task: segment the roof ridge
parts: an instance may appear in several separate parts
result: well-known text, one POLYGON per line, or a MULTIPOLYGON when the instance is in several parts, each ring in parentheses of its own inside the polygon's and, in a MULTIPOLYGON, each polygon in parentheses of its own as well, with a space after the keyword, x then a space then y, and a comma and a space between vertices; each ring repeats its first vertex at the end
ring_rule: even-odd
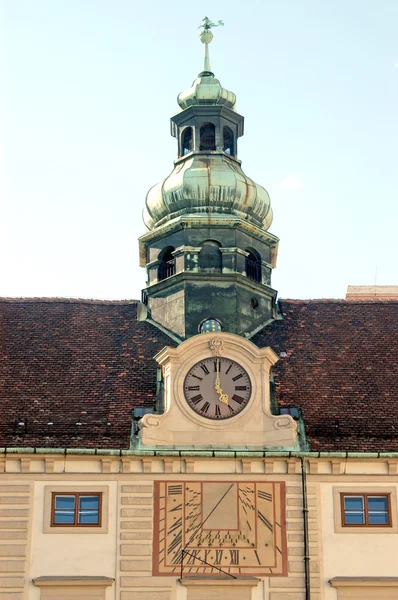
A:
POLYGON ((391 298, 373 297, 361 299, 350 299, 340 298, 342 299, 334 298, 298 299, 288 298, 280 298, 279 296, 278 302, 301 303, 334 303, 345 304, 349 305, 358 303, 359 304, 391 303, 398 303, 398 298, 391 298))
POLYGON ((96 304, 100 305, 125 304, 137 304, 138 300, 133 299, 117 300, 110 300, 78 298, 47 297, 0 297, 0 302, 5 303, 69 303, 96 304))

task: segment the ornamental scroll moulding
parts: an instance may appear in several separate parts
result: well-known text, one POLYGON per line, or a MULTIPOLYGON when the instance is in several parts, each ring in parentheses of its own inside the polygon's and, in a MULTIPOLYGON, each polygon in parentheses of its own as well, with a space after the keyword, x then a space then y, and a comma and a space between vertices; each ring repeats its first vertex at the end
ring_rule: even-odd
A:
POLYGON ((162 368, 164 381, 164 399, 165 413, 158 415, 146 415, 139 421, 139 436, 143 447, 216 448, 255 448, 264 449, 271 448, 296 449, 297 434, 295 421, 289 416, 272 415, 270 409, 270 370, 279 358, 270 347, 259 348, 249 341, 234 334, 221 332, 209 340, 209 334, 200 334, 185 341, 176 348, 166 347, 154 357, 162 368), (184 395, 184 379, 193 365, 212 356, 230 359, 236 362, 244 368, 250 377, 252 390, 250 402, 242 412, 228 419, 218 420, 208 419, 194 412, 189 406, 184 395))

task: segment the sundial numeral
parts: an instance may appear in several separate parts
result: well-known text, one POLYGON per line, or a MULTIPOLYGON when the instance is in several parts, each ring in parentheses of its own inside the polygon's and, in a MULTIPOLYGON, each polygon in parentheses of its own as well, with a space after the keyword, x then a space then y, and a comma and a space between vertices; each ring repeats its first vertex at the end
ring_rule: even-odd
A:
POLYGON ((272 501, 272 494, 264 492, 260 490, 258 492, 258 497, 265 500, 270 501, 272 501))
POLYGON ((182 503, 169 510, 170 513, 173 512, 180 510, 182 510, 182 503))
POLYGON ((209 374, 209 370, 206 365, 201 365, 200 364, 201 368, 206 375, 209 374))
POLYGON ((181 494, 182 492, 182 485, 169 485, 168 488, 168 494, 171 495, 181 494))
POLYGON ((259 511, 258 512, 258 517, 268 529, 272 532, 273 532, 273 526, 271 522, 259 511))
POLYGON ((232 400, 233 400, 239 404, 241 405, 244 401, 244 398, 241 397, 235 394, 232 396, 232 400))
POLYGON ((201 550, 196 550, 194 549, 187 553, 188 558, 187 559, 187 564, 194 564, 196 560, 197 555, 199 555, 200 551, 201 550))
POLYGON ((216 550, 215 553, 216 554, 214 564, 218 565, 221 564, 223 556, 223 550, 216 550))
POLYGON ((169 554, 179 546, 182 544, 182 531, 180 531, 176 536, 170 543, 167 550, 167 554, 169 554))
POLYGON ((172 564, 181 564, 182 560, 182 548, 183 547, 179 548, 175 555, 171 560, 172 564))
POLYGON ((198 391, 200 390, 200 386, 198 385, 194 386, 189 386, 187 387, 188 391, 198 391))
POLYGON ((230 550, 230 564, 233 565, 238 565, 239 563, 239 550, 230 550))
POLYGON ((234 382, 243 377, 243 374, 239 374, 234 377, 232 379, 234 382))
POLYGON ((169 532, 169 534, 173 533, 173 532, 182 527, 182 519, 181 517, 170 527, 169 532))
POLYGON ((258 565, 261 565, 261 562, 259 557, 258 554, 257 550, 254 550, 254 552, 258 562, 258 565))
POLYGON ((196 405, 202 400, 203 400, 203 396, 200 394, 195 396, 190 399, 190 402, 196 405))

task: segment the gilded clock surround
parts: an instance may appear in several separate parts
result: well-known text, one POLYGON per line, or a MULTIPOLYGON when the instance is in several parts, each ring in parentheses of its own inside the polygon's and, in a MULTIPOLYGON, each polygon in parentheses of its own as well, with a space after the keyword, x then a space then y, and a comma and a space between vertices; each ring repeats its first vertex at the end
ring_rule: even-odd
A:
POLYGON ((211 447, 255 448, 274 447, 295 448, 296 436, 296 424, 290 416, 272 415, 270 409, 270 368, 279 359, 271 348, 259 348, 249 341, 230 333, 221 332, 216 335, 208 334, 200 334, 182 343, 177 348, 165 347, 155 358, 162 368, 165 392, 164 404, 165 412, 160 415, 150 414, 143 417, 139 423, 142 446, 155 447, 211 447), (197 362, 217 355, 237 362, 247 373, 252 386, 250 400, 244 410, 232 418, 224 420, 208 419, 194 412, 187 403, 184 393, 184 384, 187 373, 197 362), (218 343, 217 350, 214 345, 216 339, 218 343))

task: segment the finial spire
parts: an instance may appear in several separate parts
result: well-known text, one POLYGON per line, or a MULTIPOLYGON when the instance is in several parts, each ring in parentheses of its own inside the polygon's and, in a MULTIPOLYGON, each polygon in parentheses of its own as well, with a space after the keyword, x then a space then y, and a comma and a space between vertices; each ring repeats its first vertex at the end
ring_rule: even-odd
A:
POLYGON ((197 28, 201 29, 199 36, 201 42, 205 45, 203 62, 201 71, 198 76, 200 77, 205 76, 214 76, 214 74, 211 70, 208 46, 213 39, 213 35, 210 29, 219 26, 223 26, 224 24, 222 20, 220 20, 216 23, 211 21, 206 15, 203 20, 203 24, 197 28))

